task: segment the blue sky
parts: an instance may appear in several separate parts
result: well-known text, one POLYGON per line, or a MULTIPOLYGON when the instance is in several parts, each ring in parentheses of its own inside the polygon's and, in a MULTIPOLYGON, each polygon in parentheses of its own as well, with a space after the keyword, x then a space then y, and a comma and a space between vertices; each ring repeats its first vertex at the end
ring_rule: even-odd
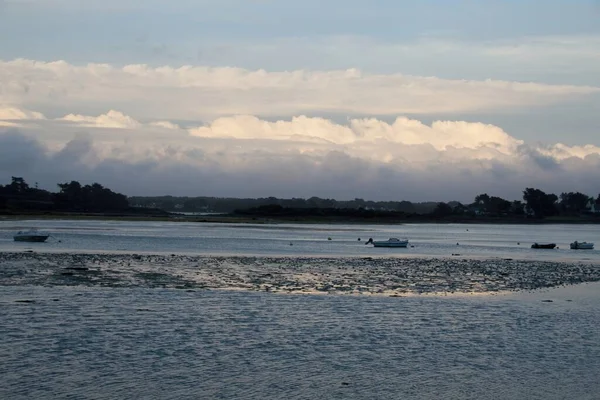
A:
POLYGON ((558 0, 488 1, 438 1, 424 0, 419 2, 398 0, 295 1, 275 0, 256 1, 248 0, 196 1, 176 0, 168 1, 126 1, 24 0, 3 0, 4 23, 10 28, 30 29, 34 27, 44 28, 61 26, 63 33, 78 29, 90 22, 97 31, 82 32, 86 37, 107 36, 118 41, 123 33, 154 34, 158 38, 178 38, 179 34, 193 35, 212 35, 235 37, 263 37, 350 34, 364 35, 395 40, 415 38, 424 34, 451 33, 475 40, 538 35, 598 34, 597 18, 600 13, 598 2, 593 0, 562 1, 558 0), (120 22, 129 25, 119 27, 120 22))
MULTIPOLYGON (((600 35, 600 6, 598 1, 530 1, 387 1, 382 0, 360 1, 298 1, 274 0, 256 1, 248 0, 196 1, 181 0, 165 1, 27 0, 4 0, 0 13, 0 57, 7 59, 22 57, 47 60, 60 59, 76 62, 100 61, 101 57, 108 57, 118 63, 146 62, 159 64, 169 60, 162 57, 159 49, 173 52, 173 62, 198 59, 197 51, 207 44, 235 47, 289 39, 323 40, 333 37, 359 37, 380 43, 419 43, 426 39, 465 44, 492 43, 517 45, 531 38, 550 37, 584 37, 600 35)), ((209 63, 226 63, 236 60, 239 67, 253 66, 251 61, 229 56, 206 58, 209 63)), ((443 54, 437 66, 431 69, 444 73, 443 54)), ((277 67, 283 63, 265 59, 267 66, 270 61, 277 67)), ((352 62, 360 65, 360 54, 352 62)))
MULTIPOLYGON (((52 150, 68 140, 56 124, 78 124, 98 143, 110 136, 112 145, 124 134, 98 136, 107 129, 141 129, 155 123, 189 132, 199 126, 214 126, 206 135, 225 140, 273 140, 272 133, 285 125, 294 139, 310 133, 343 147, 365 138, 422 146, 409 124, 392 125, 397 118, 408 118, 431 126, 437 121, 451 121, 467 130, 447 143, 445 130, 418 128, 442 158, 464 157, 465 162, 478 164, 483 156, 513 163, 485 152, 480 147, 498 146, 519 159, 519 140, 547 156, 565 160, 568 153, 589 162, 600 142, 600 73, 600 1, 529 1, 383 1, 195 0, 103 0, 0 0, 0 107, 0 126, 17 127, 52 150), (352 141, 341 133, 353 119, 375 118, 385 126, 355 129, 352 141), (333 125, 298 118, 289 126, 283 122, 302 116, 328 119, 333 125), (243 113, 263 120, 261 128, 250 120, 230 119, 243 113), (450 151, 462 149, 481 149, 477 156, 459 151, 450 157, 450 151), (282 125, 268 125, 281 118, 282 125), (510 139, 496 133, 502 129, 510 139)), ((153 148, 169 161, 163 150, 170 142, 158 135, 153 148)), ((405 152, 381 157, 407 161, 405 152)), ((334 150, 354 154, 347 147, 334 150)))
POLYGON ((90 62, 118 64, 145 63, 151 65, 192 65, 231 66, 266 70, 359 68, 365 71, 433 76, 456 79, 495 79, 600 86, 599 61, 597 53, 600 49, 600 4, 597 0, 499 1, 320 1, 256 0, 192 1, 187 0, 149 1, 4 0, 0 13, 0 59, 26 58, 45 61, 62 60, 80 64, 90 62))

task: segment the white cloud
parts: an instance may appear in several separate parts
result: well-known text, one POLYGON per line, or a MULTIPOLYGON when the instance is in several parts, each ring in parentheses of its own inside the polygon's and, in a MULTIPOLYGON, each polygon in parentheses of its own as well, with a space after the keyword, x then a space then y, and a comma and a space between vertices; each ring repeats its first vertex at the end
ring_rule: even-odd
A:
POLYGON ((157 122, 152 122, 148 125, 160 128, 176 130, 179 129, 181 129, 179 125, 173 123, 168 121, 155 121, 157 122))
POLYGON ((551 157, 558 160, 564 160, 573 157, 583 159, 589 156, 595 156, 600 155, 600 147, 598 146, 587 144, 589 145, 577 146, 568 146, 561 143, 556 144, 547 146, 543 146, 539 148, 539 152, 544 155, 551 157))
POLYGON ((519 198, 522 190, 531 186, 554 192, 577 190, 592 194, 600 191, 595 178, 600 167, 600 148, 592 145, 570 146, 562 144, 526 144, 496 126, 462 121, 438 121, 428 124, 401 116, 391 123, 372 118, 348 120, 344 125, 320 118, 299 117, 272 122, 251 116, 223 117, 199 128, 174 129, 169 121, 143 124, 120 112, 113 111, 104 115, 49 119, 13 130, 0 128, 0 158, 13 161, 0 163, 0 176, 22 175, 48 185, 71 179, 96 181, 128 194, 153 194, 239 196, 320 197, 425 200, 471 200, 474 195, 485 192, 509 198, 519 198))
POLYGON ((430 127, 417 120, 400 117, 390 124, 374 118, 349 120, 349 125, 341 125, 322 118, 310 118, 305 116, 295 117, 288 121, 269 122, 253 116, 221 117, 206 126, 190 129, 190 133, 194 136, 213 138, 253 139, 313 141, 358 147, 380 143, 382 150, 388 150, 390 144, 410 145, 429 145, 439 152, 452 148, 476 149, 489 148, 495 153, 500 152, 508 155, 524 142, 512 137, 496 126, 460 121, 436 121, 430 127))
POLYGON ((30 111, 29 110, 13 107, 0 107, 0 120, 7 121, 34 120, 38 120, 45 119, 45 117, 42 113, 30 111))
POLYGON ((70 114, 59 119, 63 121, 74 122, 81 126, 87 127, 110 128, 135 128, 141 125, 139 122, 128 116, 118 111, 110 110, 108 113, 95 117, 80 115, 70 114))
POLYGON ((26 121, 37 120, 41 120, 46 119, 44 115, 38 112, 34 112, 27 110, 14 107, 0 107, 0 127, 20 127, 24 125, 20 122, 26 121))
MULTIPOLYGON (((253 71, 236 68, 218 68, 183 66, 179 68, 167 67, 154 68, 143 65, 128 65, 121 68, 104 64, 92 64, 77 66, 61 61, 47 63, 27 60, 0 62, 0 102, 26 108, 34 108, 48 113, 63 114, 77 110, 71 118, 108 109, 117 109, 138 120, 157 119, 210 120, 217 117, 238 114, 269 116, 295 115, 316 112, 373 115, 422 114, 472 112, 495 112, 555 104, 600 92, 600 88, 584 86, 554 85, 487 80, 482 81, 454 80, 393 74, 367 74, 355 69, 331 71, 310 71, 302 70, 281 72, 253 71)), ((117 116, 110 117, 101 123, 126 124, 117 116)))

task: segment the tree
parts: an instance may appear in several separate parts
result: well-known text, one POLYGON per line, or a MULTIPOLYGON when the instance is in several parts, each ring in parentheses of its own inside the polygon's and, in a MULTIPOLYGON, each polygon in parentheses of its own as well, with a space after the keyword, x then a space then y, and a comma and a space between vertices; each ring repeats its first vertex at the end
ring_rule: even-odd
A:
POLYGON ((186 199, 184 202, 184 211, 187 211, 196 212, 205 210, 207 206, 206 204, 206 200, 202 198, 189 198, 191 199, 186 199))
POLYGON ((556 207, 556 202, 559 198, 554 194, 547 194, 539 189, 531 188, 526 188, 523 194, 523 198, 526 203, 527 209, 537 218, 544 218, 544 217, 556 215, 557 212, 556 207))
POLYGON ((15 176, 11 177, 10 191, 14 194, 22 194, 26 192, 29 188, 29 186, 24 180, 22 177, 13 177, 15 176))
POLYGON ((414 204, 408 201, 402 201, 398 203, 397 202, 394 208, 397 211, 401 211, 407 213, 414 213, 416 212, 414 204))
POLYGON ((77 210, 81 210, 83 207, 83 195, 81 185, 78 181, 72 181, 68 183, 57 184, 60 190, 55 197, 56 203, 62 208, 77 210))
POLYGON ((455 207, 452 207, 452 213, 455 214, 465 214, 468 210, 468 208, 464 205, 462 203, 458 202, 458 203, 453 206, 455 207))
POLYGON ((579 213, 585 210, 589 201, 589 197, 585 194, 578 192, 571 192, 567 193, 561 193, 560 198, 560 206, 562 210, 567 213, 579 213))
POLYGON ((524 206, 522 202, 517 200, 516 200, 511 203, 511 205, 510 212, 515 215, 523 215, 524 213, 524 206))
POLYGON ((511 202, 496 196, 493 196, 489 198, 487 209, 486 211, 497 214, 509 213, 511 206, 511 202))
POLYGON ((441 202, 437 204, 437 205, 432 213, 435 216, 440 217, 444 217, 450 215, 452 215, 453 211, 452 207, 447 204, 448 203, 441 202))
POLYGON ((55 195, 55 200, 59 208, 80 211, 92 211, 96 212, 113 211, 121 211, 127 209, 129 205, 126 196, 112 191, 97 183, 90 185, 83 186, 77 181, 72 181, 68 183, 58 184, 60 192, 55 195))
POLYGON ((490 211, 488 210, 490 202, 490 196, 486 193, 482 193, 484 194, 480 194, 475 197, 475 204, 482 210, 486 212, 490 211))

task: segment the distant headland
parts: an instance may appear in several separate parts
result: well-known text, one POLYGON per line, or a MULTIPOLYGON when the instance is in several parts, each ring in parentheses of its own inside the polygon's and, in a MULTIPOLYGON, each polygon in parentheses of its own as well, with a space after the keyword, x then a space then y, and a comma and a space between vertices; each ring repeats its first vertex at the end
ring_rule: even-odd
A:
POLYGON ((164 196, 129 197, 112 191, 98 183, 83 185, 76 181, 57 184, 58 192, 52 192, 38 188, 36 183, 32 188, 22 177, 12 177, 10 184, 0 185, 0 216, 18 218, 56 218, 153 219, 198 222, 234 222, 267 223, 287 222, 302 223, 440 223, 600 223, 600 193, 596 198, 579 192, 548 194, 536 188, 525 188, 522 200, 511 201, 484 193, 476 196, 471 204, 463 204, 457 201, 443 202, 373 201, 360 199, 346 200, 323 199, 319 197, 282 199, 273 197, 259 198, 184 197, 164 196))

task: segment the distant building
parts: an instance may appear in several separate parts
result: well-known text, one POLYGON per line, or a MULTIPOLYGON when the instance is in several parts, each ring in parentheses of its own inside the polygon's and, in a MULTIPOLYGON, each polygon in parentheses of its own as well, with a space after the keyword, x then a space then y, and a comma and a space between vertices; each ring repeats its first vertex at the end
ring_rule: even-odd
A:
POLYGON ((479 216, 481 215, 485 215, 485 211, 478 205, 474 203, 468 206, 466 212, 479 216))
POLYGON ((600 208, 596 203, 595 199, 591 198, 590 198, 587 203, 585 210, 586 212, 593 213, 600 213, 600 208))

